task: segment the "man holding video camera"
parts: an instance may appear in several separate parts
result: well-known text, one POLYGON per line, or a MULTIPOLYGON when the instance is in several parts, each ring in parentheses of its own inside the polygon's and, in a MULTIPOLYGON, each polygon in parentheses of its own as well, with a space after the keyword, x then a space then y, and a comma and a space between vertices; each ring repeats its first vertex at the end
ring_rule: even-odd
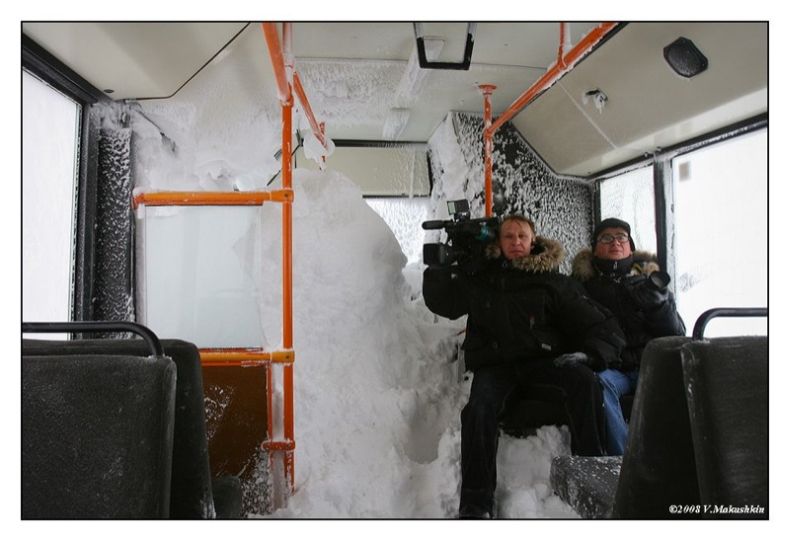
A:
POLYGON ((577 455, 598 456, 603 454, 598 415, 601 391, 593 370, 603 370, 607 363, 618 358, 624 341, 614 318, 584 296, 577 283, 557 271, 565 253, 558 242, 536 235, 533 221, 516 215, 503 218, 496 242, 489 244, 482 253, 482 262, 457 261, 452 264, 430 264, 424 273, 423 294, 428 308, 436 314, 453 319, 468 314, 464 351, 466 365, 474 374, 469 400, 462 412, 462 482, 459 515, 462 519, 493 517, 498 435, 498 418, 507 397, 522 384, 540 383, 561 387, 567 395, 566 406, 571 421, 572 445, 577 455))
POLYGON ((655 337, 685 335, 685 326, 677 311, 672 294, 668 291, 669 275, 660 270, 655 255, 642 251, 636 251, 629 223, 616 218, 607 218, 594 229, 592 250, 583 250, 574 258, 572 276, 582 282, 589 296, 610 310, 617 318, 627 340, 620 359, 609 363, 609 367, 598 374, 603 390, 607 453, 611 455, 624 455, 628 428, 621 409, 620 396, 635 393, 641 356, 646 344, 655 337))

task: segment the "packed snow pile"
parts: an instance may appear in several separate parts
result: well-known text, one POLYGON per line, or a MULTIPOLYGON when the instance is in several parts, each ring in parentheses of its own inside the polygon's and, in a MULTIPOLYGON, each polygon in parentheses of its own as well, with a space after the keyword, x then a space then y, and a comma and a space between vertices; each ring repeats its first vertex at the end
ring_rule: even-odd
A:
MULTIPOLYGON (((312 518, 447 518, 456 516, 460 485, 460 412, 468 396, 470 381, 460 376, 454 354, 464 322, 435 318, 404 277, 405 255, 383 220, 365 203, 357 186, 339 173, 296 170, 294 182, 294 316, 296 456, 296 491, 285 508, 274 512, 275 517, 312 518)), ((498 511, 501 517, 572 517, 576 514, 552 494, 548 481, 551 456, 569 453, 569 436, 565 428, 545 427, 528 440, 500 439, 498 511)), ((264 260, 277 260, 281 249, 278 242, 264 247, 264 260)), ((279 320, 271 318, 265 335, 277 337, 279 320)), ((276 230, 278 215, 265 217, 264 230, 276 230)), ((264 303, 276 303, 276 289, 264 303)))

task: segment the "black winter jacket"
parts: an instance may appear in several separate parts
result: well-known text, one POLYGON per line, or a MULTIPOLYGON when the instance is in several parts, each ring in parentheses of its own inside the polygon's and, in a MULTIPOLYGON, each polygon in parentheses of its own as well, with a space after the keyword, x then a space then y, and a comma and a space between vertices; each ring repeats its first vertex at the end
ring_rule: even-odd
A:
POLYGON ((487 252, 488 260, 481 270, 471 275, 460 272, 457 267, 446 269, 427 268, 424 273, 423 294, 427 307, 436 314, 452 319, 468 314, 466 337, 463 345, 466 367, 473 370, 482 366, 509 363, 525 363, 534 360, 556 357, 562 353, 580 351, 587 353, 597 370, 604 370, 608 362, 617 361, 624 339, 613 317, 583 295, 583 289, 570 278, 559 273, 558 268, 564 256, 564 251, 558 242, 538 236, 531 254, 510 262, 503 257, 497 244, 489 246, 487 252))
POLYGON ((626 371, 632 370, 640 365, 642 353, 646 344, 654 338, 665 336, 681 336, 685 334, 685 325, 677 312, 675 302, 671 292, 667 291, 664 301, 654 304, 648 304, 638 295, 640 288, 647 288, 648 276, 653 272, 660 270, 656 257, 648 252, 636 251, 629 269, 605 275, 596 267, 594 254, 588 249, 580 252, 574 259, 572 267, 572 276, 581 282, 592 299, 600 303, 612 312, 617 319, 626 339, 626 345, 618 362, 610 363, 610 367, 626 371))

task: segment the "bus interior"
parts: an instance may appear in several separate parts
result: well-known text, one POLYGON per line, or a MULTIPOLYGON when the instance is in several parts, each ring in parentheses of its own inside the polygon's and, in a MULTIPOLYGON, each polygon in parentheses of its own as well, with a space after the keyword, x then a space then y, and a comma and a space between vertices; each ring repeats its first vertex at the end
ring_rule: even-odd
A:
MULTIPOLYGON (((605 487, 588 485, 598 466, 551 455, 552 471, 530 512, 516 504, 518 489, 502 487, 502 517, 680 518, 667 504, 733 505, 738 518, 767 518, 768 90, 768 21, 731 22, 89 22, 22 21, 22 518, 451 518, 457 486, 426 474, 458 460, 459 449, 449 444, 469 382, 456 356, 464 326, 429 314, 420 295, 423 245, 447 240, 441 230, 423 230, 423 221, 454 219, 447 203, 466 200, 471 218, 524 214, 534 221, 540 234, 561 241, 568 256, 559 271, 569 275, 572 256, 590 245, 594 225, 613 216, 630 222, 635 245, 657 256, 689 332, 682 342, 663 341, 654 353, 675 370, 654 384, 671 386, 689 437, 666 436, 667 447, 651 449, 642 433, 663 403, 647 394, 634 398, 646 426, 632 427, 634 444, 616 464, 605 487), (728 414, 732 405, 701 406, 684 393, 684 382, 696 381, 688 356, 738 368, 698 390, 750 404, 728 414), (391 501, 378 494, 406 482, 401 469, 385 475, 389 463, 410 463, 426 486, 407 498, 419 501, 434 488, 442 497, 421 505, 391 501), (368 443, 374 422, 362 413, 374 410, 383 433, 405 430, 395 443, 368 443), (648 462, 672 482, 650 487, 639 472, 648 462), (418 401, 437 389, 453 389, 446 406, 418 401), (744 396, 731 389, 735 379, 749 389, 744 396), (413 397, 399 389, 425 383, 413 397), (390 397, 380 411, 370 396, 390 397)), ((563 424, 541 418, 524 434, 537 438, 535 427, 563 424)))

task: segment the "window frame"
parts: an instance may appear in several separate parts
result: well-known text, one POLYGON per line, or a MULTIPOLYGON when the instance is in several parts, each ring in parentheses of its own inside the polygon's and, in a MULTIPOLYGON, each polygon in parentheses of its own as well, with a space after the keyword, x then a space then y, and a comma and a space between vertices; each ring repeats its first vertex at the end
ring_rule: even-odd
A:
POLYGON ((676 226, 674 214, 675 203, 674 184, 672 161, 678 157, 711 145, 754 132, 768 127, 768 114, 764 113, 682 142, 665 149, 658 148, 652 155, 643 156, 604 170, 594 175, 593 204, 594 223, 600 223, 602 209, 600 196, 601 184, 607 180, 638 169, 649 166, 653 166, 653 177, 657 256, 659 264, 671 277, 670 288, 675 292, 676 279, 675 258, 675 232, 676 226))
POLYGON ((97 199, 98 122, 92 113, 92 106, 98 103, 106 103, 111 101, 100 91, 27 36, 22 33, 22 63, 20 73, 20 85, 23 69, 79 104, 81 108, 80 126, 77 144, 77 177, 75 181, 75 222, 72 231, 73 260, 70 307, 72 321, 92 320, 92 303, 94 276, 94 251, 97 199))

